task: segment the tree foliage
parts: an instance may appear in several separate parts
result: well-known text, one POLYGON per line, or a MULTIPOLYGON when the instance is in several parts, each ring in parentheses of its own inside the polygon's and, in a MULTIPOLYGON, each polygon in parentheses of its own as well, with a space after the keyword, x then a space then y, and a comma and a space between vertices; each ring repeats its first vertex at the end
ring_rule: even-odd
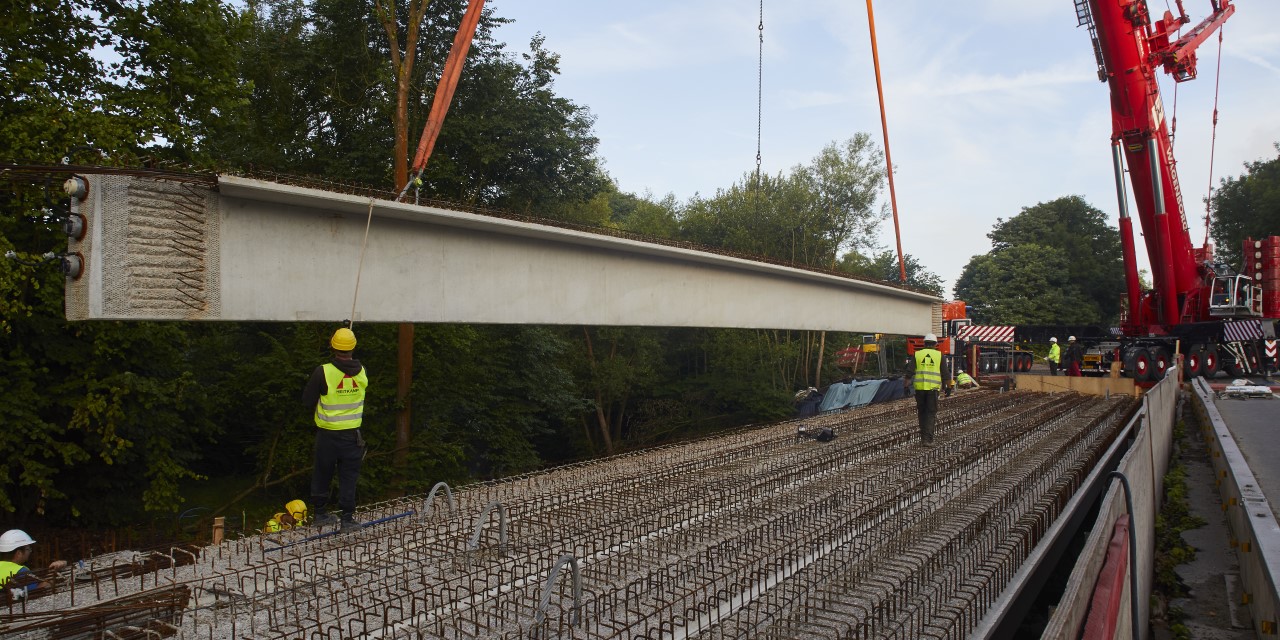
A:
POLYGON ((875 231, 885 216, 884 208, 874 206, 884 182, 883 155, 866 133, 860 133, 845 142, 828 144, 808 165, 795 165, 788 174, 768 175, 744 174, 741 181, 709 198, 694 198, 682 210, 680 220, 682 237, 697 243, 780 259, 799 264, 832 268, 843 253, 873 247, 875 231))
POLYGON ((1107 225, 1105 215, 1078 196, 1068 196, 1026 208, 1009 220, 999 219, 989 236, 994 246, 989 253, 973 257, 961 273, 955 288, 956 297, 965 300, 975 321, 984 324, 1107 324, 1116 322, 1124 290, 1122 258, 1118 231, 1107 225))
POLYGON ((893 284, 901 284, 927 292, 939 297, 944 297, 944 290, 941 276, 926 269, 914 255, 904 254, 901 267, 896 252, 889 250, 883 250, 870 257, 851 251, 841 258, 838 268, 852 274, 878 279, 893 284), (907 276, 906 282, 902 281, 901 275, 904 268, 907 276))
MULTIPOLYGON (((207 416, 211 404, 208 390, 197 383, 194 363, 187 359, 188 335, 177 325, 107 323, 69 324, 62 317, 62 275, 48 266, 34 267, 6 260, 0 268, 0 351, 16 386, 0 400, 0 413, 10 417, 0 435, 0 446, 10 453, 0 468, 0 506, 19 522, 35 515, 55 514, 60 521, 80 517, 99 523, 124 523, 140 507, 170 511, 180 502, 180 484, 197 476, 190 466, 218 429, 207 416)), ((145 3, 86 0, 33 0, 7 5, 0 28, 0 158, 33 164, 69 161, 122 162, 136 158, 189 160, 221 116, 240 105, 246 88, 234 76, 240 22, 236 11, 211 0, 160 0, 145 3), (109 51, 117 59, 105 64, 94 52, 109 51)), ((54 218, 68 206, 59 192, 61 178, 33 181, 8 176, 0 196, 0 247, 26 257, 64 250, 66 241, 54 218)))
MULTIPOLYGON (((1280 234, 1280 155, 1273 159, 1246 163, 1244 173, 1238 177, 1223 178, 1212 197, 1211 236, 1216 244, 1216 254, 1233 266, 1240 267, 1242 263, 1241 247, 1244 239, 1250 237, 1257 239, 1280 234)), ((1280 153, 1280 143, 1275 147, 1280 153)))
MULTIPOLYGON (((397 100, 406 99, 408 133, 415 138, 425 123, 446 58, 466 6, 465 0, 434 0, 425 15, 416 50, 399 51, 409 34, 402 22, 393 43, 383 19, 396 3, 350 2, 346 0, 257 0, 249 5, 249 33, 239 73, 253 82, 253 97, 211 142, 221 160, 239 167, 253 166, 291 173, 329 177, 392 188, 396 148, 397 100), (396 73, 407 73, 407 93, 399 97, 396 73), (281 60, 279 65, 261 65, 262 59, 281 60), (416 56, 416 65, 399 55, 416 56), (395 49, 400 67, 392 62, 395 49)), ((591 130, 594 119, 587 109, 553 93, 560 59, 537 36, 523 54, 511 54, 491 33, 503 20, 486 8, 479 23, 448 115, 428 165, 420 196, 518 210, 553 217, 562 209, 589 201, 604 185, 595 154, 598 141, 591 130)))

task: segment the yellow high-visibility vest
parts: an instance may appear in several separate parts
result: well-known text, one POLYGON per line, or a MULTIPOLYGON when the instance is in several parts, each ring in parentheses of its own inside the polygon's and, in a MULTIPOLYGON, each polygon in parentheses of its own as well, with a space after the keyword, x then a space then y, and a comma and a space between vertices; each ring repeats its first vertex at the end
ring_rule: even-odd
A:
POLYGON ((925 348, 916 351, 915 356, 916 365, 913 385, 915 390, 936 390, 942 387, 941 367, 942 363, 942 355, 937 349, 925 348))
POLYGON ((315 422, 317 427, 330 430, 343 430, 361 427, 364 401, 367 385, 367 376, 364 367, 354 376, 348 376, 331 363, 327 363, 322 366, 326 381, 326 391, 318 401, 315 414, 315 422))
POLYGON ((1050 348, 1048 356, 1048 361, 1056 363, 1060 363, 1060 348, 1057 343, 1053 343, 1050 348))
POLYGON ((3 585, 9 581, 9 579, 25 568, 24 565, 19 564, 9 561, 0 561, 0 585, 3 585))

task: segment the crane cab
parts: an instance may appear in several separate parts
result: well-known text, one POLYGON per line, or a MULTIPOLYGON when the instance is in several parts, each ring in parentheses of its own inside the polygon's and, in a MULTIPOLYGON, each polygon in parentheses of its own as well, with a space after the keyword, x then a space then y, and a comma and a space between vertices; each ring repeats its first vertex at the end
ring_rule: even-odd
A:
POLYGON ((1228 275, 1226 276, 1214 276, 1210 285, 1209 315, 1213 317, 1259 317, 1263 316, 1262 287, 1255 285, 1250 277, 1243 275, 1228 275))

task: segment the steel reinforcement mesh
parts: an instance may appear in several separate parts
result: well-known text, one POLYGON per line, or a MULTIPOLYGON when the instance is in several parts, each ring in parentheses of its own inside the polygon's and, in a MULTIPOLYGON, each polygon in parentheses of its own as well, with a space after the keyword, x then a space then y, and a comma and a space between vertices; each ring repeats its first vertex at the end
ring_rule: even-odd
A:
POLYGON ((19 638, 548 638, 964 638, 986 612, 1135 409, 1132 397, 976 391, 942 401, 935 446, 919 446, 914 403, 908 399, 451 490, 440 484, 430 494, 367 506, 358 516, 371 524, 361 531, 344 534, 312 527, 227 541, 219 545, 102 561, 61 577, 53 594, 0 608, 0 632, 19 638), (823 443, 799 433, 830 427, 836 438, 823 443))

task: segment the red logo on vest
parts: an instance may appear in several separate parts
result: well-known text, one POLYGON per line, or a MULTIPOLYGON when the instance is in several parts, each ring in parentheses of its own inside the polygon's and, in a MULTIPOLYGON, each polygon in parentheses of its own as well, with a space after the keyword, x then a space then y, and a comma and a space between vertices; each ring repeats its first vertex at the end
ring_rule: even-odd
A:
POLYGON ((353 377, 349 375, 345 375, 343 379, 339 383, 336 388, 340 390, 344 389, 344 384, 349 380, 351 381, 352 389, 358 389, 358 384, 357 380, 353 377))

